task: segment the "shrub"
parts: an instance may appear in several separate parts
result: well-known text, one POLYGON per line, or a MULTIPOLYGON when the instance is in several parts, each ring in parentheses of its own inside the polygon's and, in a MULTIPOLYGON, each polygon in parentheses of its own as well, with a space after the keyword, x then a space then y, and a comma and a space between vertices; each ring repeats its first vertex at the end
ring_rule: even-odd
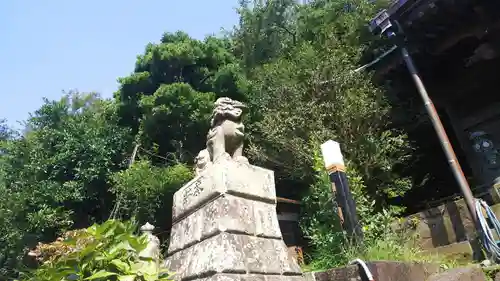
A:
POLYGON ((322 164, 322 160, 317 149, 314 155, 314 165, 313 169, 316 173, 315 183, 311 185, 308 195, 303 198, 304 205, 301 223, 301 227, 305 236, 310 239, 310 243, 313 249, 307 260, 308 265, 303 269, 308 270, 322 270, 346 265, 351 261, 357 258, 365 260, 388 260, 437 263, 447 266, 453 266, 454 262, 437 255, 426 253, 419 246, 414 236, 404 229, 400 231, 392 231, 391 224, 400 212, 397 208, 383 209, 379 212, 374 208, 375 202, 369 199, 363 191, 365 187, 362 179, 355 169, 349 168, 347 171, 350 187, 357 205, 357 213, 364 232, 364 239, 362 244, 356 245, 347 240, 343 233, 336 209, 336 205, 332 199, 331 184, 322 164))
POLYGON ((109 220, 100 225, 94 225, 86 229, 69 232, 56 241, 50 244, 40 244, 31 254, 37 257, 41 264, 37 269, 29 273, 23 274, 21 280, 30 281, 75 280, 99 280, 140 281, 169 280, 169 276, 164 272, 160 272, 157 262, 152 259, 144 258, 139 256, 140 252, 146 248, 148 241, 147 235, 139 236, 134 234, 136 227, 133 223, 109 220))

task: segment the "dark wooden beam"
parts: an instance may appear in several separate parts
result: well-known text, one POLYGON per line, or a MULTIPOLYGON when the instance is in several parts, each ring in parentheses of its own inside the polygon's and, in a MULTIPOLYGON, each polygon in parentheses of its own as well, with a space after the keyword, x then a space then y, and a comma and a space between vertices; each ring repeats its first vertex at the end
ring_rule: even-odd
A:
POLYGON ((471 26, 465 26, 457 30, 451 30, 449 34, 443 39, 439 41, 433 46, 429 48, 429 52, 434 55, 438 55, 453 47, 461 41, 468 38, 472 37, 481 38, 487 34, 487 33, 499 28, 500 28, 500 20, 494 23, 479 23, 475 25, 471 26))
POLYGON ((287 198, 279 197, 277 197, 277 202, 280 203, 287 203, 296 205, 300 205, 302 203, 299 201, 287 198))
POLYGON ((448 76, 451 79, 444 80, 440 80, 438 76, 433 82, 428 84, 429 93, 436 103, 441 104, 464 97, 467 95, 480 94, 489 89, 493 90, 500 86, 500 81, 497 74, 500 70, 500 59, 497 58, 489 61, 485 61, 474 65, 469 68, 464 68, 460 69, 448 76))

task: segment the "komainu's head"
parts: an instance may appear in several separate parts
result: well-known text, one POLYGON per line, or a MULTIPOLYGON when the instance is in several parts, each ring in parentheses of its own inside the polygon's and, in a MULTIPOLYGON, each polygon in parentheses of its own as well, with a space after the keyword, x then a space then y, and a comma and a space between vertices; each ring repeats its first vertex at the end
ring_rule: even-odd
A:
POLYGON ((242 123, 242 117, 243 111, 246 107, 243 103, 231 99, 226 97, 223 97, 216 100, 214 109, 212 113, 211 124, 211 131, 218 127, 221 127, 223 131, 225 136, 231 138, 240 138, 244 136, 244 126, 242 123))

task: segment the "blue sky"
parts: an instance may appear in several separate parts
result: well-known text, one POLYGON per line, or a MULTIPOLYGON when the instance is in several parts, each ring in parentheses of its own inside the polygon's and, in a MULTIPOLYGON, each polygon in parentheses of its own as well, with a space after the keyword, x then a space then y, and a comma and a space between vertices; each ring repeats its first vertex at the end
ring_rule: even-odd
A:
POLYGON ((105 97, 110 97, 117 88, 116 78, 128 75, 133 69, 136 56, 142 53, 147 42, 158 42, 164 32, 182 30, 199 40, 210 34, 218 34, 222 28, 230 29, 239 21, 235 9, 237 5, 237 0, 150 0, 146 1, 118 0, 97 0, 75 1, 52 0, 48 1, 7 0, 0 3, 0 118, 8 118, 9 124, 20 128, 16 121, 23 121, 42 104, 42 98, 57 99, 61 97, 63 90, 95 91, 100 93, 105 97))

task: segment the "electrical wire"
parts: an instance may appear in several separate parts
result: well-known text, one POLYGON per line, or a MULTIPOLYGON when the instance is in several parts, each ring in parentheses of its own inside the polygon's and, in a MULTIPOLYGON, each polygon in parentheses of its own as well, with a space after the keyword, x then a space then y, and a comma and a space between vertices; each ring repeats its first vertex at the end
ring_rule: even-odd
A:
POLYGON ((483 246, 493 261, 500 261, 500 252, 499 241, 495 241, 493 234, 488 224, 487 219, 482 211, 484 210, 494 229, 499 238, 500 236, 500 222, 491 208, 484 201, 480 199, 476 199, 475 205, 477 217, 481 227, 481 238, 483 246))
POLYGON ((375 281, 373 275, 368 267, 364 261, 358 258, 359 259, 352 260, 354 261, 349 262, 349 265, 359 264, 363 269, 364 272, 366 276, 369 281, 375 281))
MULTIPOLYGON (((394 45, 394 46, 390 48, 390 49, 383 53, 372 61, 355 69, 350 71, 350 73, 356 73, 366 69, 367 68, 375 64, 385 57, 390 54, 398 48, 398 46, 394 45)), ((330 79, 332 80, 328 80, 322 81, 317 84, 322 85, 328 84, 335 81, 334 79, 330 79)))
POLYGON ((362 66, 352 71, 353 72, 358 72, 367 68, 380 61, 380 60, 388 55, 397 49, 397 47, 395 44, 394 46, 389 49, 389 50, 385 52, 369 63, 362 66))

